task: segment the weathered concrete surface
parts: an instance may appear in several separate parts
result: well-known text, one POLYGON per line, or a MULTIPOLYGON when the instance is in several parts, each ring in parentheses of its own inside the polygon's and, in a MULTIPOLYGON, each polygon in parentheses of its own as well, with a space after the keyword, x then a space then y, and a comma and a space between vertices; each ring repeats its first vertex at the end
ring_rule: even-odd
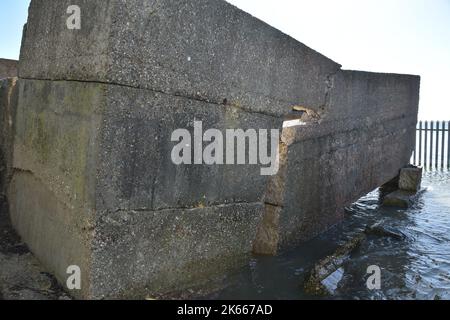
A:
POLYGON ((139 87, 221 104, 225 101, 229 104, 255 111, 283 115, 290 111, 292 105, 303 104, 317 108, 324 106, 328 77, 339 70, 339 65, 304 45, 222 0, 170 0, 158 1, 82 0, 77 3, 82 8, 83 24, 81 29, 75 32, 66 28, 65 12, 71 1, 32 0, 23 48, 21 52, 20 77, 38 79, 56 79, 96 81, 139 87))
MULTIPOLYGON (((280 211, 267 227, 260 233, 264 237, 259 241, 268 242, 268 248, 255 250, 260 253, 272 253, 281 248, 312 238, 342 220, 345 207, 369 192, 398 175, 401 168, 408 164, 415 142, 415 125, 417 121, 419 78, 413 76, 378 74, 350 71, 340 71, 332 78, 327 111, 320 121, 314 121, 298 126, 286 128, 282 139, 287 146, 287 154, 279 173, 274 179, 283 181, 266 194, 266 201, 280 207, 280 211), (276 241, 263 240, 265 236, 276 241), (276 201, 272 199, 274 194, 278 195, 276 201)), ((265 222, 273 213, 273 209, 266 214, 265 222)))
POLYGON ((6 79, 0 80, 0 197, 5 196, 7 185, 11 177, 12 171, 13 137, 14 125, 13 127, 17 104, 17 78, 6 79))
POLYGON ((48 300, 69 299, 69 296, 65 293, 54 277, 46 271, 46 270, 33 255, 14 230, 11 225, 8 213, 8 204, 0 198, 0 296, 0 300, 48 300))
POLYGON ((407 168, 402 168, 400 172, 399 181, 399 189, 403 190, 408 191, 418 192, 421 188, 421 186, 423 170, 422 168, 414 167, 409 167, 407 168))
POLYGON ((83 283, 89 284, 79 295, 83 297, 139 296, 147 286, 147 292, 179 289, 185 283, 196 283, 220 274, 243 263, 249 256, 263 210, 262 198, 266 178, 259 174, 259 166, 245 166, 233 168, 222 166, 213 168, 205 165, 176 167, 171 160, 170 136, 174 129, 192 126, 194 119, 205 119, 204 124, 220 129, 281 126, 281 120, 261 114, 251 114, 236 108, 225 108, 199 101, 121 86, 81 82, 22 80, 20 82, 14 157, 15 174, 10 187, 10 200, 13 223, 30 247, 61 281, 65 281, 67 265, 79 265, 84 271, 83 283))
POLYGON ((0 79, 10 78, 15 77, 17 77, 17 73, 18 61, 15 60, 5 59, 0 58, 0 79))
POLYGON ((82 290, 72 294, 84 298, 143 297, 152 292, 163 293, 202 284, 246 263, 251 253, 276 254, 278 250, 314 236, 341 220, 344 206, 397 175, 400 168, 407 164, 414 144, 419 85, 419 77, 342 71, 336 63, 223 1, 215 0, 165 0, 159 1, 79 0, 82 13, 82 30, 67 30, 66 25, 68 1, 32 0, 21 52, 19 94, 13 164, 15 170, 9 191, 11 215, 14 226, 39 259, 65 284, 67 266, 78 265, 82 271, 82 290), (170 159, 172 131, 179 128, 191 129, 195 120, 202 120, 205 128, 228 129, 281 129, 284 119, 299 117, 295 112, 305 110, 307 124, 285 129, 280 146, 280 170, 278 176, 260 176, 260 166, 175 166, 170 159))

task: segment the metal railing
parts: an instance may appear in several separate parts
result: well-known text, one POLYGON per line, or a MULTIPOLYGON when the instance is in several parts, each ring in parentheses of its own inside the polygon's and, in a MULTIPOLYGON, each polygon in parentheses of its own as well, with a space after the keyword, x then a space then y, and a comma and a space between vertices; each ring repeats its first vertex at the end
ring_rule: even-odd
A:
POLYGON ((417 126, 416 139, 416 146, 412 158, 411 163, 415 165, 424 167, 426 169, 450 169, 450 121, 420 121, 417 126))

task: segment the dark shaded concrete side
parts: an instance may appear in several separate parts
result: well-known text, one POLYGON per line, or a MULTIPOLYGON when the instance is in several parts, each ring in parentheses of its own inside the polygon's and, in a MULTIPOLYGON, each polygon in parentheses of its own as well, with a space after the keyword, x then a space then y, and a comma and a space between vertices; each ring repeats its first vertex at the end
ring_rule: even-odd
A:
POLYGON ((10 78, 17 77, 18 71, 17 72, 18 66, 18 61, 15 60, 5 59, 0 58, 0 79, 10 78))
POLYGON ((11 177, 12 171, 11 167, 12 165, 13 143, 14 135, 14 126, 17 103, 17 96, 18 92, 16 84, 17 82, 17 78, 6 79, 0 80, 0 197, 6 195, 7 186, 11 177))
MULTIPOLYGON (((172 149, 178 142, 171 142, 171 136, 174 130, 181 128, 189 130, 193 138, 194 121, 202 121, 204 131, 213 127, 224 133, 225 142, 225 129, 254 129, 281 128, 283 119, 256 113, 247 112, 235 107, 213 104, 181 97, 177 97, 152 91, 119 86, 106 86, 106 106, 103 118, 100 137, 97 190, 97 210, 143 210, 180 209, 236 203, 261 203, 268 177, 260 174, 261 165, 175 165, 171 158, 172 149)), ((203 148, 209 144, 205 142, 203 148)))
POLYGON ((175 166, 170 159, 172 131, 177 128, 189 128, 195 119, 204 119, 204 125, 220 129, 281 126, 282 120, 270 116, 247 113, 237 108, 225 107, 139 89, 111 85, 69 81, 21 80, 14 154, 14 175, 9 191, 10 205, 13 224, 33 252, 57 277, 61 283, 65 283, 67 266, 78 265, 83 271, 83 290, 72 294, 84 298, 129 297, 143 298, 146 293, 164 293, 207 282, 241 266, 249 259, 258 224, 263 214, 262 198, 268 177, 260 176, 260 166, 244 165, 233 168, 226 166, 175 166))
POLYGON ((282 119, 258 113, 251 113, 235 107, 218 105, 182 97, 173 96, 148 90, 112 85, 108 85, 106 91, 106 106, 101 127, 96 190, 96 236, 93 243, 92 297, 142 297, 149 293, 156 294, 171 292, 215 281, 246 263, 250 256, 258 225, 263 213, 262 201, 268 177, 260 175, 260 165, 219 166, 197 165, 174 165, 171 159, 172 148, 176 143, 170 142, 172 132, 179 128, 187 128, 192 134, 194 120, 201 120, 205 130, 211 128, 222 130, 237 128, 244 129, 260 129, 282 127, 282 119))
POLYGON ((96 235, 93 245, 92 288, 92 296, 98 298, 104 297, 109 298, 117 297, 138 298, 172 292, 177 292, 194 287, 202 286, 206 288, 216 285, 222 281, 227 274, 245 265, 251 257, 252 246, 263 211, 261 203, 242 203, 200 208, 152 211, 127 211, 109 212, 99 216, 96 225, 96 235))
POLYGON ((330 94, 330 109, 334 112, 327 113, 322 121, 292 128, 295 132, 295 137, 289 146, 287 172, 283 210, 280 216, 280 245, 310 239, 343 219, 344 208, 364 195, 394 178, 399 174, 399 169, 408 164, 415 144, 419 94, 420 78, 415 76, 381 74, 352 71, 342 71, 335 76, 330 94))
POLYGON ((278 250, 291 247, 299 242, 311 239, 339 222, 343 219, 344 208, 364 195, 394 178, 398 175, 400 169, 409 163, 415 143, 420 84, 420 78, 416 76, 374 73, 355 71, 339 71, 329 79, 329 90, 325 112, 304 122, 299 121, 296 125, 284 128, 280 148, 280 172, 270 179, 264 200, 267 204, 263 221, 259 227, 258 236, 255 242, 254 251, 261 254, 276 254, 278 250))

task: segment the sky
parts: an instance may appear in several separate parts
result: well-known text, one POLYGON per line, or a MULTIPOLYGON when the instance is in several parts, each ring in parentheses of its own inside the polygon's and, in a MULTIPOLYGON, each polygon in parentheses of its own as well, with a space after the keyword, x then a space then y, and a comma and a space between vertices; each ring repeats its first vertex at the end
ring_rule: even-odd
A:
MULTIPOLYGON (((344 69, 394 73, 418 74, 422 76, 420 109, 419 116, 421 120, 450 120, 450 100, 448 96, 450 89, 450 0, 273 0, 226 0, 231 3, 341 64, 344 69)), ((22 28, 26 20, 29 0, 1 0, 0 9, 0 57, 15 59, 19 56, 22 28)))

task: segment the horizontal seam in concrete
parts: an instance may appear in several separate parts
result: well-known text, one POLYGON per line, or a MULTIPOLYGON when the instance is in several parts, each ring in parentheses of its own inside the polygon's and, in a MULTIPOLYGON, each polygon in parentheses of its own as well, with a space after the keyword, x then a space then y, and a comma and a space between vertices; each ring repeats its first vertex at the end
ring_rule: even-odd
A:
POLYGON ((277 204, 270 202, 265 201, 264 204, 265 205, 267 205, 273 207, 280 208, 284 208, 284 205, 277 204))
MULTIPOLYGON (((291 146, 311 140, 320 138, 324 138, 330 136, 336 135, 337 134, 348 133, 348 132, 364 130, 364 127, 368 125, 363 122, 364 121, 360 121, 360 119, 366 119, 362 117, 354 120, 353 122, 361 123, 361 125, 351 127, 346 130, 333 131, 330 133, 327 132, 321 135, 313 136, 303 139, 297 140, 290 144, 290 146, 291 146)), ((401 116, 389 119, 383 119, 379 121, 372 123, 369 127, 379 126, 386 122, 387 121, 393 121, 405 119, 412 119, 416 117, 414 116, 407 117, 401 116)), ((400 129, 394 132, 401 130, 405 128, 398 128, 400 129)), ((319 127, 322 124, 318 124, 319 127)), ((294 127, 296 126, 292 127, 290 128, 296 128, 294 127)), ((342 121, 343 122, 346 120, 342 121)))
POLYGON ((34 175, 33 171, 29 170, 30 169, 25 169, 16 167, 12 167, 13 173, 13 174, 17 172, 21 173, 25 173, 29 174, 34 175))
POLYGON ((237 109, 248 113, 255 114, 259 114, 279 119, 283 118, 283 115, 269 112, 258 111, 252 110, 248 108, 243 107, 232 104, 226 104, 206 99, 201 99, 196 97, 174 93, 170 93, 160 90, 138 86, 129 85, 125 84, 120 84, 112 82, 102 81, 92 81, 59 79, 37 78, 28 78, 20 77, 20 79, 31 81, 37 81, 60 82, 64 82, 87 83, 98 84, 116 86, 128 88, 148 91, 165 95, 178 98, 183 98, 200 102, 225 107, 229 107, 237 109))
MULTIPOLYGON (((200 207, 173 207, 157 209, 146 208, 132 209, 126 209, 122 208, 112 211, 113 213, 128 212, 133 212, 137 213, 142 212, 157 213, 167 211, 181 210, 190 211, 191 211, 214 208, 220 208, 229 207, 237 205, 261 205, 265 204, 261 201, 253 202, 249 202, 241 201, 243 202, 224 203, 206 206, 200 207)), ((107 209, 104 211, 108 211, 107 209)))

